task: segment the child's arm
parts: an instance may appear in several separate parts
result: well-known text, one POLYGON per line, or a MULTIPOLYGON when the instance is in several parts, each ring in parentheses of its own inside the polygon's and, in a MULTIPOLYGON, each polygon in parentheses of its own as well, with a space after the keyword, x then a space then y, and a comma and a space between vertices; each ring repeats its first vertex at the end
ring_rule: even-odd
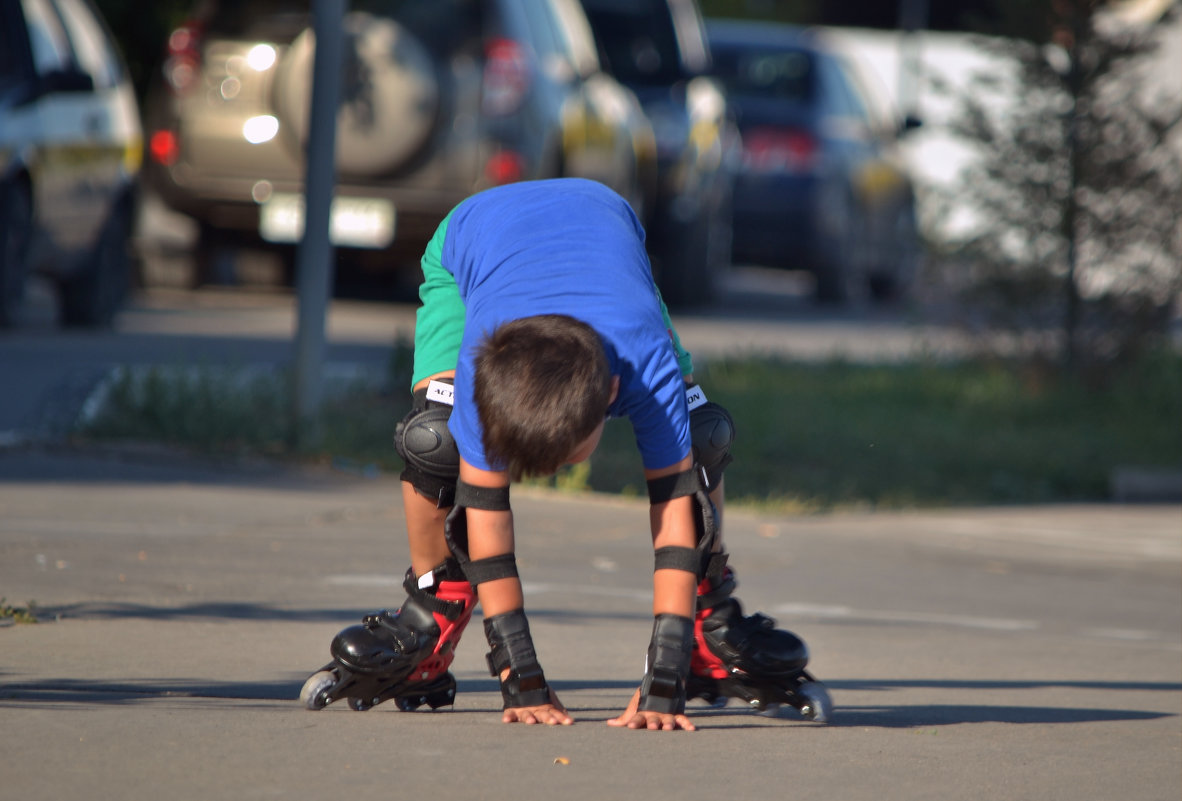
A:
MULTIPOLYGON (((654 570, 653 614, 656 621, 650 654, 670 635, 670 629, 682 629, 688 625, 691 636, 688 644, 692 649, 692 628, 695 612, 697 579, 695 574, 681 569, 666 568, 654 570)), ((650 520, 654 550, 667 547, 696 548, 697 535, 694 519, 695 511, 692 497, 686 496, 651 505, 650 520)), ((683 712, 669 712, 641 709, 641 690, 637 690, 624 713, 607 723, 620 727, 670 730, 676 729, 695 730, 694 726, 683 712)), ((645 470, 645 478, 650 481, 686 471, 692 467, 692 457, 687 455, 682 461, 661 470, 645 470)), ((683 693, 688 675, 681 675, 680 680, 683 693)), ((688 653, 686 656, 684 670, 688 672, 688 653)))
MULTIPOLYGON (((534 661, 533 647, 524 614, 524 602, 520 579, 514 576, 481 582, 477 587, 485 621, 485 630, 495 656, 500 652, 505 653, 504 660, 520 660, 524 653, 526 662, 534 661)), ((514 533, 512 512, 468 508, 464 511, 467 516, 468 557, 473 561, 514 554, 514 533)), ((548 703, 520 706, 505 706, 502 720, 507 723, 516 722, 570 725, 574 721, 551 689, 548 703)), ((508 488, 509 482, 506 473, 481 470, 460 459, 460 481, 477 487, 490 488, 508 488)), ((503 689, 513 670, 513 666, 505 666, 500 673, 503 689)), ((523 684, 544 679, 539 670, 537 676, 527 677, 523 684)))

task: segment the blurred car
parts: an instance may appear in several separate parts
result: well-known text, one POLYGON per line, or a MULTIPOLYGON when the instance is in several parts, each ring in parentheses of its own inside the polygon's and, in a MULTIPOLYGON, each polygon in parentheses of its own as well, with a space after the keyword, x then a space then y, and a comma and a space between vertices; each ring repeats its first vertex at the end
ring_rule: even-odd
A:
POLYGON ((97 12, 87 0, 0 0, 0 326, 10 326, 19 320, 27 281, 33 274, 43 274, 58 285, 62 323, 70 325, 108 325, 126 297, 133 276, 129 245, 134 219, 143 140, 134 91, 119 54, 97 12))
MULTIPOLYGON (((462 199, 486 187, 522 180, 574 175, 603 182, 643 209, 645 173, 654 170, 653 132, 634 95, 600 69, 594 41, 578 0, 356 0, 344 19, 345 53, 336 140, 336 186, 330 225, 333 244, 368 269, 388 271, 419 255, 442 218, 462 199)), ((289 248, 303 237, 303 186, 314 42, 308 3, 283 0, 202 3, 204 12, 170 33, 162 84, 148 103, 148 183, 169 206, 199 221, 198 278, 210 279, 219 248, 242 243, 289 248)))
POLYGON ((697 0, 581 0, 601 50, 604 67, 636 94, 653 126, 657 148, 657 189, 655 203, 645 218, 652 267, 664 298, 672 306, 705 305, 713 301, 718 278, 729 267, 731 240, 731 183, 738 138, 728 115, 726 99, 717 81, 710 75, 711 61, 697 0))
POLYGON ((898 150, 899 137, 912 125, 879 116, 857 73, 820 31, 764 22, 709 20, 707 26, 716 74, 725 86, 742 138, 743 154, 734 189, 734 262, 809 271, 816 276, 816 297, 823 302, 854 303, 868 296, 887 298, 905 292, 915 273, 920 251, 913 185, 898 150))

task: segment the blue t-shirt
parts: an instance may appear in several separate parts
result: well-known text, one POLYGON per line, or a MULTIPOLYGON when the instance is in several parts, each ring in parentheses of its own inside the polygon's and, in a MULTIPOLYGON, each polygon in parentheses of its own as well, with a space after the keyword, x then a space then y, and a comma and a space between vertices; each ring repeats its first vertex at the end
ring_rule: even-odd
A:
POLYGON ((473 396, 474 354, 480 342, 503 322, 539 314, 565 314, 592 326, 603 340, 612 375, 620 376, 620 391, 608 414, 631 419, 644 468, 659 469, 678 462, 690 453, 688 415, 681 369, 644 248, 644 231, 628 203, 605 185, 582 179, 557 179, 517 183, 482 191, 459 204, 441 225, 423 260, 425 280, 416 338, 433 336, 424 323, 439 319, 432 311, 433 300, 453 290, 428 291, 450 275, 463 309, 462 336, 454 321, 438 327, 445 337, 461 336, 455 379, 455 403, 449 425, 463 459, 480 469, 493 470, 483 451, 481 429, 473 396))

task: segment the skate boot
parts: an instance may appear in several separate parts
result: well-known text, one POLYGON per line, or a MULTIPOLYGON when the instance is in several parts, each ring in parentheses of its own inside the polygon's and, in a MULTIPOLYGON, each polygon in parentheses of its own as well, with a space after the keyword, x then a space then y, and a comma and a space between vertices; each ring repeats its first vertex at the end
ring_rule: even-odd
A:
POLYGON ((425 704, 433 709, 453 704, 456 686, 454 677, 448 670, 461 634, 470 620, 476 601, 475 591, 455 561, 450 559, 417 579, 409 569, 404 584, 408 597, 396 614, 383 611, 365 617, 361 625, 350 626, 336 635, 329 648, 334 660, 309 678, 301 690, 300 698, 309 709, 317 710, 341 698, 347 698, 351 709, 362 711, 391 698, 402 711, 411 711, 425 704))
POLYGON ((762 712, 774 713, 783 704, 795 707, 806 719, 827 723, 832 717, 832 702, 826 689, 805 670, 809 657, 806 644, 792 632, 775 628, 775 621, 759 613, 744 617, 740 602, 732 596, 736 583, 732 570, 725 568, 720 572, 710 571, 716 577, 703 579, 698 588, 698 609, 695 619, 695 642, 687 691, 688 698, 699 697, 716 706, 724 706, 729 698, 735 698, 762 712))

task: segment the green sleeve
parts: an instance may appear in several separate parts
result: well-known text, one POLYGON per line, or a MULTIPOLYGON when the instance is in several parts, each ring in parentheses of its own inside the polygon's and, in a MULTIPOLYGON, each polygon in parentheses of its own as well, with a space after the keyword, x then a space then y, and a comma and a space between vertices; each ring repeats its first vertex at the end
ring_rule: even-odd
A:
POLYGON ((664 322, 672 340, 680 371, 682 376, 690 375, 694 372, 692 356, 682 345, 678 334, 672 323, 667 307, 660 294, 659 290, 654 287, 660 306, 664 322))
POLYGON ((442 253, 451 216, 450 212, 440 224, 422 256, 421 265, 424 278, 419 291, 421 302, 416 318, 412 385, 429 376, 456 368, 465 325, 465 306, 461 298, 454 276, 443 266, 442 253))

